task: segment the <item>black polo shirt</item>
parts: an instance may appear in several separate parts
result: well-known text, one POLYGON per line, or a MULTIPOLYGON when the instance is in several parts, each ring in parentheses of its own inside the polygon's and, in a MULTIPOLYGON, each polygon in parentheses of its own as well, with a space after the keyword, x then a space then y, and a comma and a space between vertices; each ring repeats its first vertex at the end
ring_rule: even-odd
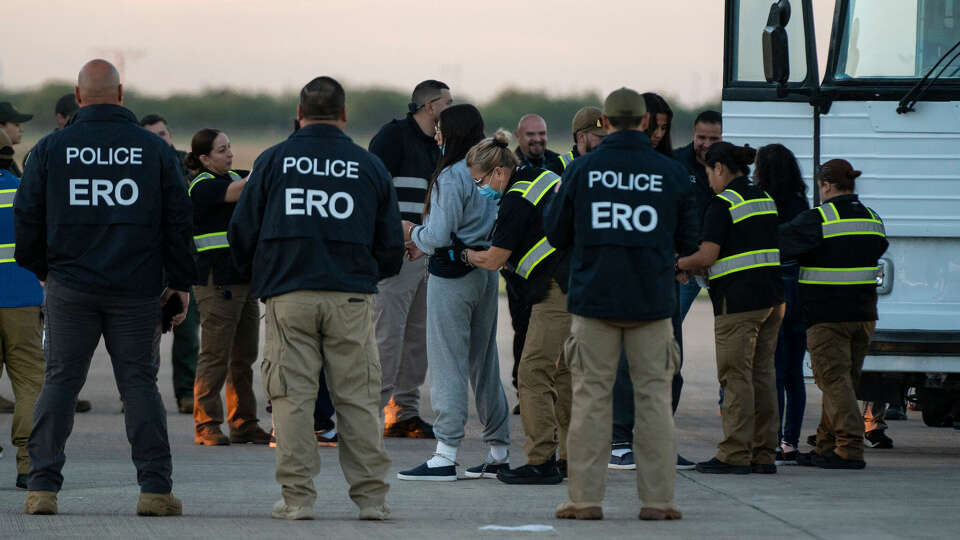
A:
MULTIPOLYGON (((194 236, 227 231, 236 203, 228 203, 224 201, 226 191, 232 180, 229 174, 217 175, 205 169, 199 172, 190 183, 189 194, 193 204, 194 214, 194 236), (204 173, 212 174, 214 178, 208 178, 197 181, 196 178, 204 173)), ((212 269, 214 285, 244 284, 250 282, 250 276, 242 273, 237 269, 231 257, 230 249, 214 249, 198 253, 197 259, 198 275, 198 285, 207 285, 212 269)), ((233 170, 241 179, 250 173, 246 170, 233 170)))
POLYGON ((558 175, 563 173, 563 169, 560 165, 559 154, 546 148, 544 154, 539 160, 533 160, 524 155, 519 146, 515 149, 515 153, 520 161, 520 167, 535 168, 550 170, 558 175))

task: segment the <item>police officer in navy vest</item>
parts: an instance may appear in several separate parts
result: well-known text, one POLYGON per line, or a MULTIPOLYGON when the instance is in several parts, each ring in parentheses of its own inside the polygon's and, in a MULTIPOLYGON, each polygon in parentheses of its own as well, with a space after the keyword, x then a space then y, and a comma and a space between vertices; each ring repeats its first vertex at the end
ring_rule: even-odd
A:
POLYGON ((165 411, 156 383, 159 355, 155 345, 160 328, 161 303, 176 294, 184 309, 172 318, 175 325, 185 318, 190 286, 197 279, 191 244, 192 215, 177 157, 163 140, 139 127, 135 116, 122 105, 122 88, 116 68, 105 60, 91 60, 79 73, 76 97, 79 108, 71 125, 42 139, 34 149, 15 201, 16 261, 46 282, 46 377, 35 410, 34 424, 28 445, 31 463, 25 512, 29 514, 57 513, 57 494, 63 481, 64 447, 72 427, 74 406, 101 335, 109 351, 125 411, 125 422, 141 492, 137 513, 143 515, 180 515, 182 505, 171 493, 172 462, 167 436, 165 411))
POLYGON ((747 176, 757 151, 747 146, 742 147, 726 142, 717 142, 708 149, 705 161, 711 189, 716 194, 704 213, 703 240, 698 253, 678 260, 678 268, 685 271, 706 271, 715 318, 715 343, 718 378, 724 394, 722 413, 723 439, 718 443, 716 457, 695 465, 698 472, 720 474, 776 473, 775 454, 778 443, 777 433, 778 411, 775 387, 774 355, 780 326, 784 313, 784 299, 777 244, 777 209, 774 200, 766 193, 751 184, 747 176))
POLYGON ((883 222, 877 213, 863 204, 855 193, 855 179, 861 175, 844 159, 833 159, 823 165, 817 177, 821 205, 798 215, 793 221, 780 226, 780 246, 785 257, 797 256, 800 265, 799 286, 800 301, 807 327, 807 344, 817 385, 823 393, 823 406, 816 438, 816 450, 797 456, 798 464, 831 469, 863 469, 864 424, 856 398, 862 366, 878 318, 876 282, 879 258, 888 248, 883 222))
POLYGON ((325 376, 337 414, 341 466, 361 519, 384 520, 390 513, 384 501, 389 487, 384 480, 390 461, 383 444, 380 415, 381 372, 373 323, 373 296, 380 280, 400 272, 404 247, 397 197, 390 175, 379 158, 353 143, 342 131, 346 123, 345 93, 341 85, 330 77, 318 77, 302 88, 298 110, 299 129, 285 141, 265 151, 254 163, 253 170, 230 222, 228 240, 239 271, 252 271, 251 295, 266 301, 266 339, 262 371, 265 393, 272 403, 277 444, 276 479, 282 486, 282 499, 274 505, 272 515, 279 519, 313 519, 316 496, 313 479, 320 467, 313 416, 321 370, 325 376))
POLYGON ((573 248, 567 309, 572 313, 571 336, 565 347, 573 378, 573 401, 568 447, 570 500, 557 508, 557 518, 601 519, 612 419, 611 396, 621 349, 626 349, 635 391, 636 414, 634 452, 647 458, 637 464, 638 487, 642 505, 640 519, 679 519, 681 515, 674 503, 676 443, 671 408, 671 382, 679 364, 679 350, 672 334, 671 317, 675 309, 674 265, 675 253, 687 254, 695 250, 699 227, 687 174, 682 165, 656 152, 644 132, 649 121, 644 100, 638 92, 623 87, 606 97, 601 121, 608 134, 594 151, 573 161, 564 172, 559 191, 545 210, 544 223, 548 241, 558 249, 573 248))

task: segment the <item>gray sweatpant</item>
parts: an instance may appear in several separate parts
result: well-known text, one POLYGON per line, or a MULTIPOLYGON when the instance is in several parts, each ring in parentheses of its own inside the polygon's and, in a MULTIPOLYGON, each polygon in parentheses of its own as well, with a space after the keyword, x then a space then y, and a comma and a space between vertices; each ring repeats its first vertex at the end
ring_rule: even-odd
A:
POLYGON ((404 421, 420 415, 420 387, 426 379, 427 363, 425 338, 426 314, 426 257, 416 261, 404 261, 399 274, 381 281, 378 285, 378 292, 374 299, 374 322, 376 326, 376 337, 383 374, 380 405, 382 410, 392 396, 400 409, 397 420, 404 421))
POLYGON ((434 431, 438 440, 450 446, 459 447, 468 415, 468 380, 474 391, 479 418, 484 427, 483 440, 488 444, 509 445, 509 410, 500 377, 496 338, 498 299, 498 276, 496 272, 477 268, 461 278, 450 279, 429 275, 427 291, 427 347, 432 405, 435 413, 434 431))

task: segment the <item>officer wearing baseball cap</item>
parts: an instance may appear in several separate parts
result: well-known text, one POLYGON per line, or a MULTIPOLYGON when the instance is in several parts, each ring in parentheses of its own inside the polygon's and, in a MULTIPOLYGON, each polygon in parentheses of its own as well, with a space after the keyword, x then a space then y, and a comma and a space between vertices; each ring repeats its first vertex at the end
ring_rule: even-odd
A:
MULTIPOLYGON (((10 102, 0 102, 0 131, 4 132, 10 140, 11 145, 21 144, 23 131, 21 124, 33 119, 33 114, 26 114, 19 112, 10 102)), ((10 172, 14 175, 18 177, 22 176, 22 172, 15 161, 11 163, 10 172)))
POLYGON ((576 158, 593 150, 602 140, 606 136, 606 132, 603 128, 601 119, 602 113, 600 108, 588 106, 578 110, 572 121, 572 132, 574 143, 571 151, 558 155, 555 163, 547 168, 551 170, 564 171, 569 164, 576 158))
POLYGON ((671 317, 675 309, 675 253, 688 254, 696 250, 699 226, 686 170, 680 164, 656 152, 644 132, 650 120, 641 94, 625 87, 611 93, 605 100, 601 120, 607 135, 593 152, 568 164, 558 191, 545 209, 544 226, 549 243, 558 249, 572 249, 567 308, 572 315, 571 336, 565 347, 573 378, 573 399, 568 448, 569 470, 569 501, 557 508, 556 517, 571 519, 601 519, 607 463, 605 459, 611 440, 611 397, 621 348, 625 348, 633 381, 636 412, 634 452, 647 458, 637 465, 638 489, 642 505, 638 518, 647 520, 680 519, 674 500, 676 444, 671 409, 671 380, 678 366, 679 350, 672 334, 671 317))

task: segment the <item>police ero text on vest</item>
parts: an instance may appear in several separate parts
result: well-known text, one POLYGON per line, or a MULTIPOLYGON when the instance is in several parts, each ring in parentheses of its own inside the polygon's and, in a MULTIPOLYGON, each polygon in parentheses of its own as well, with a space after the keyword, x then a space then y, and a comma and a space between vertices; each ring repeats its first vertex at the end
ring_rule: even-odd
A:
MULTIPOLYGON (((591 223, 593 229, 621 229, 630 232, 649 232, 656 229, 658 221, 657 209, 649 205, 632 206, 621 202, 609 201, 596 201, 591 203, 591 223)), ((597 189, 634 192, 651 192, 658 193, 663 191, 663 175, 606 170, 608 171, 589 170, 587 183, 589 189, 597 189)))
MULTIPOLYGON (((93 178, 69 178, 68 185, 70 206, 130 206, 137 202, 139 195, 139 188, 137 182, 130 178, 113 179, 93 178)), ((143 149, 139 147, 66 147, 66 165, 103 166, 143 166, 143 149)))
MULTIPOLYGON (((331 192, 326 190, 296 187, 287 187, 285 191, 285 215, 290 216, 315 216, 343 220, 352 216, 355 206, 354 198, 349 191, 339 191, 331 192)), ((282 171, 284 175, 289 174, 350 180, 359 179, 359 163, 355 161, 328 158, 285 156, 282 160, 282 171)))

